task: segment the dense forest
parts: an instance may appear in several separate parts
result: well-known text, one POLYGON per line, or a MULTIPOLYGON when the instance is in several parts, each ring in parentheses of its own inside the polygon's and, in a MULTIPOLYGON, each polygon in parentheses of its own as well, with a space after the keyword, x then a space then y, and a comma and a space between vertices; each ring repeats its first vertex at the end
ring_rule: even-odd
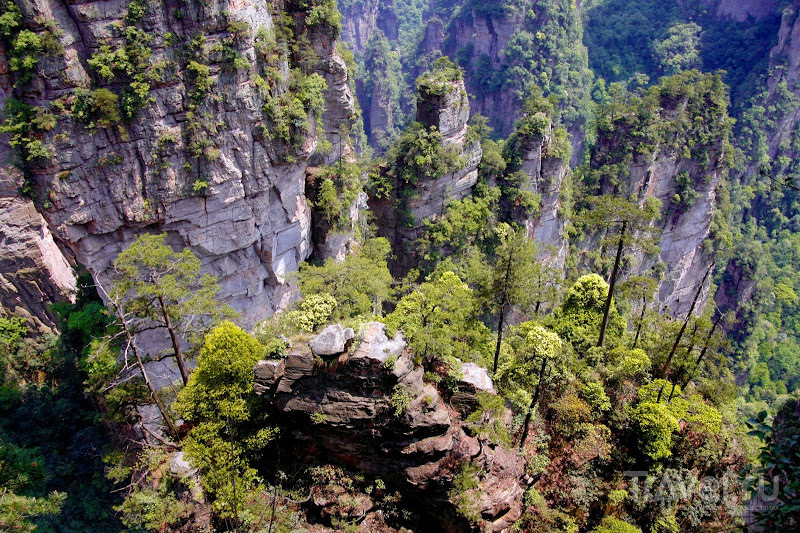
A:
POLYGON ((800 527, 800 139, 799 1, 700 0, 327 0, 56 2, 49 0, 5 0, 0 5, 0 80, 3 97, 0 149, 0 530, 56 532, 326 532, 489 531, 635 533, 795 530, 800 527))

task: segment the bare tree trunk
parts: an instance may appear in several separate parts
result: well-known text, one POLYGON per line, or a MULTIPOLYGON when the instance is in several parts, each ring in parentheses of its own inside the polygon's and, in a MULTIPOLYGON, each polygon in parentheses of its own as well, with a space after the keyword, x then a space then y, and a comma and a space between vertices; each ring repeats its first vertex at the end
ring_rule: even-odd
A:
POLYGON ((692 316, 695 307, 704 286, 706 280, 713 269, 715 263, 712 263, 703 278, 695 294, 692 304, 672 347, 667 359, 661 369, 660 372, 661 377, 665 376, 675 354, 678 346, 692 316))
POLYGON ((185 364, 177 333, 173 325, 164 301, 160 295, 158 299, 164 319, 166 327, 169 333, 177 364, 179 368, 184 385, 188 385, 189 377, 185 364))
POLYGON ((529 426, 532 416, 533 411, 538 401, 540 394, 542 382, 545 374, 547 358, 543 356, 539 374, 539 380, 538 380, 534 396, 530 404, 523 426, 523 431, 519 445, 519 449, 523 448, 524 444, 527 439, 529 431, 529 426))
POLYGON ((718 325, 722 318, 722 314, 720 314, 715 320, 712 327, 707 335, 705 343, 703 348, 698 356, 693 369, 687 376, 681 387, 685 388, 691 380, 694 374, 699 368, 702 361, 706 354, 710 344, 713 335, 718 325))
POLYGON ((609 286, 608 293, 604 307, 603 317, 600 330, 597 346, 602 347, 605 339, 606 329, 607 329, 611 305, 620 265, 624 246, 624 239, 627 228, 627 221, 623 221, 620 233, 616 255, 609 286))
POLYGON ((510 249, 508 259, 502 293, 502 301, 499 313, 497 339, 496 348, 494 356, 493 369, 493 376, 497 371, 499 358, 501 347, 505 309, 508 298, 508 287, 511 271, 511 266, 513 259, 513 248, 510 249))
POLYGON ((121 309, 117 302, 112 299, 102 286, 98 282, 97 287, 103 292, 113 308, 116 315, 121 324, 128 343, 135 357, 139 369, 151 396, 168 428, 171 437, 177 440, 179 436, 179 432, 172 419, 169 415, 149 377, 142 359, 135 342, 135 337, 129 326, 121 309))
POLYGON ((179 434, 177 428, 168 413, 150 379, 135 343, 135 339, 118 307, 114 305, 116 313, 122 325, 128 342, 135 357, 137 364, 152 398, 169 430, 170 434, 173 438, 177 439, 179 434))
POLYGON ((646 297, 642 297, 642 308, 637 327, 634 341, 632 349, 636 349, 640 335, 643 325, 644 318, 646 310, 646 301, 647 303, 646 297))

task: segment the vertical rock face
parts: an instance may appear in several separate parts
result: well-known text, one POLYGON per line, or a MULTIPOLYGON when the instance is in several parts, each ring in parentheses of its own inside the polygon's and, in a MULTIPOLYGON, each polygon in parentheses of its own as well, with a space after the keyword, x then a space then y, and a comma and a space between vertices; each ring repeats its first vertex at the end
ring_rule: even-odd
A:
MULTIPOLYGON (((285 278, 311 252, 310 211, 304 194, 305 168, 323 132, 330 134, 334 150, 322 159, 336 159, 340 144, 335 137, 339 124, 353 120, 354 106, 344 62, 335 52, 335 41, 328 27, 309 27, 307 34, 317 58, 315 70, 326 80, 325 110, 319 123, 309 114, 309 128, 299 145, 280 142, 262 110, 265 98, 253 81, 259 61, 254 44, 258 31, 275 32, 275 23, 266 3, 215 0, 204 4, 188 1, 148 6, 138 25, 147 33, 151 68, 163 68, 165 74, 153 77, 148 102, 129 123, 90 127, 68 112, 58 114, 56 126, 42 138, 55 154, 49 161, 28 165, 29 178, 38 198, 36 205, 58 245, 87 267, 98 281, 106 285, 112 277, 111 267, 118 253, 143 232, 167 232, 169 243, 177 248, 188 247, 201 258, 203 270, 219 277, 222 299, 242 313, 245 323, 252 324, 285 304, 295 294, 285 278), (206 95, 197 96, 198 73, 186 67, 185 53, 193 46, 201 46, 211 85, 206 95), (244 67, 226 60, 226 49, 245 62, 244 67), (247 32, 235 29, 231 23, 246 23, 247 32), (199 35, 205 35, 205 44, 190 44, 199 35)), ((59 97, 69 107, 76 97, 75 88, 90 84, 119 91, 119 83, 104 81, 86 63, 106 43, 113 50, 125 45, 124 27, 128 5, 127 1, 102 1, 64 4, 50 0, 20 1, 25 21, 35 28, 38 17, 57 21, 64 53, 41 61, 32 83, 25 90, 17 89, 13 97, 50 109, 59 97)), ((281 5, 297 26, 303 27, 304 14, 281 5)), ((287 77, 289 69, 285 59, 278 69, 287 77)))
MULTIPOLYGON (((711 223, 716 201, 716 190, 726 170, 722 167, 721 154, 717 152, 712 169, 703 169, 694 161, 663 153, 654 155, 652 159, 637 161, 631 169, 628 191, 643 200, 647 196, 658 198, 662 203, 660 229, 659 254, 657 259, 642 261, 633 271, 638 274, 648 274, 660 262, 663 266, 662 277, 658 286, 657 301, 675 317, 685 316, 690 309, 699 284, 712 264, 713 258, 712 247, 705 244, 711 233, 711 223), (698 195, 692 204, 684 210, 676 209, 672 202, 678 191, 677 178, 683 172, 687 173, 698 195)), ((701 293, 697 310, 703 308, 709 296, 709 283, 706 283, 701 293)))
POLYGON ((716 7, 716 16, 723 18, 730 18, 737 21, 744 21, 751 17, 757 20, 770 15, 775 12, 778 6, 778 0, 712 0, 709 4, 716 7))
MULTIPOLYGON (((659 304, 674 316, 684 316, 689 312, 699 284, 712 264, 715 245, 712 238, 712 226, 719 184, 730 166, 731 148, 728 142, 731 125, 727 112, 728 99, 721 79, 715 75, 690 72, 665 79, 641 99, 635 100, 614 118, 601 117, 608 125, 598 129, 598 137, 590 162, 591 172, 599 176, 595 194, 610 194, 644 203, 648 197, 657 198, 661 205, 659 250, 656 257, 644 257, 638 252, 625 268, 627 274, 660 275, 657 297, 659 304)), ((707 301, 710 277, 699 297, 696 312, 702 309, 707 301)), ((596 242, 587 242, 592 249, 596 242)))
MULTIPOLYGON (((366 323, 349 350, 340 342, 334 350, 324 350, 329 363, 314 363, 314 345, 293 347, 285 361, 261 361, 255 369, 256 391, 270 398, 288 433, 296 439, 297 448, 384 479, 400 489, 416 495, 421 503, 420 510, 429 516, 433 527, 451 528, 457 522, 449 490, 463 463, 468 462, 484 472, 468 499, 473 514, 480 518, 480 531, 501 531, 511 526, 521 515, 523 460, 517 453, 466 433, 462 425, 462 417, 446 399, 429 383, 423 381, 423 368, 415 365, 402 337, 388 338, 382 323, 366 323), (401 405, 392 399, 400 390, 406 401, 401 405)), ((462 405, 475 404, 475 392, 495 393, 487 370, 476 365, 465 365, 465 377, 459 384, 462 405)), ((468 523, 457 530, 468 530, 468 523)))
POLYGON ((568 243, 565 229, 566 219, 562 210, 562 192, 565 179, 569 171, 568 162, 549 154, 553 140, 552 136, 553 128, 551 123, 545 135, 525 137, 519 140, 522 151, 522 169, 529 177, 529 190, 541 197, 539 213, 535 218, 523 220, 529 236, 540 245, 540 257, 552 267, 560 270, 564 270, 568 249, 568 243))
POLYGON ((18 194, 22 183, 22 177, 14 168, 0 169, 0 251, 0 304, 12 314, 29 318, 40 328, 55 326, 55 319, 47 308, 47 303, 67 299, 76 288, 76 281, 72 268, 56 245, 44 220, 36 210, 32 201, 18 194))
POLYGON ((557 94, 564 114, 565 123, 572 134, 573 145, 578 149, 583 143, 583 125, 590 96, 591 74, 588 67, 588 55, 583 44, 582 1, 559 0, 552 2, 534 2, 529 8, 509 10, 476 2, 466 4, 450 23, 443 44, 443 52, 465 65, 465 77, 470 93, 473 110, 490 118, 497 132, 503 136, 509 135, 521 113, 521 103, 528 93, 530 85, 538 85, 548 94, 557 94))
POLYGON ((441 132, 443 147, 457 151, 460 157, 460 168, 441 177, 419 176, 411 194, 401 189, 409 187, 401 183, 393 176, 388 177, 393 180, 392 194, 386 199, 370 198, 370 206, 375 214, 381 236, 387 237, 392 244, 396 258, 391 266, 396 274, 403 274, 416 265, 415 241, 423 232, 425 220, 443 213, 448 202, 461 199, 470 194, 478 178, 477 170, 482 154, 480 143, 467 140, 467 121, 469 117, 469 105, 462 79, 442 83, 434 93, 420 90, 417 102, 417 121, 427 128, 434 128, 441 132))

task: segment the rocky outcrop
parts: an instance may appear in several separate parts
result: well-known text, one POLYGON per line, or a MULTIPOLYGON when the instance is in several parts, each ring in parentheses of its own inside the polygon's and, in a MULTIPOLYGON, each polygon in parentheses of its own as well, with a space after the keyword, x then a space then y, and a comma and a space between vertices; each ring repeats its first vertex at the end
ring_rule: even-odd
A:
MULTIPOLYGON (((148 4, 136 26, 144 32, 148 61, 149 99, 128 123, 88 125, 73 113, 59 111, 56 100, 69 109, 76 99, 76 88, 92 84, 125 95, 125 76, 103 79, 86 62, 106 44, 112 49, 124 47, 127 1, 63 3, 48 0, 19 1, 26 25, 45 32, 38 20, 56 21, 62 52, 41 61, 30 85, 5 86, 6 97, 12 95, 58 114, 56 126, 40 135, 54 155, 51 159, 27 166, 39 210, 59 247, 91 271, 96 280, 107 285, 112 277, 110 268, 117 254, 143 232, 165 232, 174 248, 189 247, 201 260, 203 270, 219 278, 222 300, 241 312, 245 324, 252 324, 284 306, 296 293, 286 278, 311 251, 310 209, 304 194, 305 170, 323 132, 331 139, 332 151, 317 158, 327 162, 339 157, 338 125, 354 120, 354 104, 343 59, 335 52, 335 34, 326 25, 304 27, 304 13, 286 4, 297 31, 308 37, 316 56, 315 69, 327 82, 321 132, 312 113, 301 143, 284 144, 276 138, 262 108, 266 98, 253 81, 260 66, 254 43, 259 32, 274 32, 276 22, 265 3, 218 0, 202 3, 180 1, 164 5, 148 4), (187 69, 185 55, 199 46, 200 70, 187 69), (197 87, 203 66, 208 67, 209 90, 204 94, 197 87)), ((288 65, 285 58, 277 68, 288 78, 288 65)))
POLYGON ((390 0, 370 0, 354 5, 348 5, 344 2, 339 2, 339 7, 342 14, 342 40, 347 43, 356 54, 363 54, 374 30, 379 29, 390 39, 395 40, 398 36, 398 20, 394 10, 394 2, 390 0))
POLYGON ((441 133, 442 143, 445 149, 456 151, 459 155, 460 164, 458 169, 440 177, 422 175, 412 187, 399 182, 395 176, 387 176, 392 182, 392 194, 387 198, 370 197, 369 206, 373 211, 381 235, 387 237, 393 246, 394 257, 390 267, 395 275, 403 275, 417 264, 416 241, 422 234, 426 220, 442 214, 450 201, 462 199, 470 194, 478 178, 478 167, 482 154, 479 142, 470 142, 467 137, 469 113, 469 104, 463 82, 460 78, 452 81, 445 81, 433 92, 419 91, 417 103, 417 121, 427 128, 436 130, 441 133))
POLYGON ((504 137, 512 132, 515 122, 521 115, 521 103, 528 94, 530 84, 540 85, 547 94, 558 93, 566 124, 571 134, 576 157, 583 142, 585 111, 590 99, 589 90, 591 80, 586 49, 583 45, 582 9, 583 1, 573 2, 538 2, 525 9, 508 10, 475 2, 466 3, 448 26, 442 47, 444 53, 465 65, 465 80, 470 93, 470 103, 474 113, 480 113, 490 118, 497 132, 504 137))
POLYGON ((40 329, 51 328, 56 325, 56 319, 48 308, 48 303, 69 299, 76 288, 76 280, 72 267, 56 245, 46 223, 29 198, 25 198, 19 191, 23 184, 23 178, 15 167, 0 168, 0 303, 5 311, 13 315, 29 318, 40 329))
MULTIPOLYGON (((415 495, 434 524, 454 523, 452 480, 461 472, 461 465, 468 462, 478 467, 478 486, 467 497, 473 516, 479 516, 483 531, 500 531, 511 526, 521 516, 523 461, 517 453, 467 434, 462 424, 462 418, 433 385, 423 380, 423 369, 415 364, 402 336, 388 337, 382 324, 374 322, 364 325, 349 351, 329 356, 322 362, 315 362, 310 347, 293 346, 284 362, 261 362, 256 370, 256 389, 271 399, 279 416, 301 449, 385 480, 415 495)), ((476 365, 466 366, 461 389, 466 395, 482 390, 494 392, 486 370, 476 365)))
MULTIPOLYGON (((721 153, 717 153, 714 165, 711 169, 704 169, 694 161, 659 153, 651 159, 636 162, 631 169, 629 184, 631 193, 637 192, 641 199, 648 196, 658 198, 661 202, 659 253, 657 258, 642 261, 635 269, 634 273, 646 275, 658 270, 659 263, 663 268, 656 297, 661 306, 675 317, 684 317, 689 311, 698 286, 713 262, 713 246, 707 241, 711 234, 711 224, 716 205, 716 190, 726 172, 720 161, 721 153), (672 203, 677 191, 677 177, 685 171, 688 175, 698 196, 686 210, 677 210, 672 203)), ((696 312, 702 310, 709 297, 710 277, 702 290, 696 312)))
POLYGON ((773 14, 778 7, 778 0, 706 0, 707 4, 716 9, 715 13, 717 17, 724 18, 729 18, 741 22, 746 20, 751 17, 756 20, 764 18, 773 14))
MULTIPOLYGON (((708 301, 710 278, 705 275, 713 263, 716 245, 712 233, 712 220, 715 215, 718 185, 728 173, 732 154, 729 142, 731 122, 727 114, 728 101, 721 79, 716 75, 689 72, 663 80, 662 84, 651 89, 647 99, 632 99, 624 114, 612 119, 606 118, 608 125, 598 129, 598 138, 591 155, 590 170, 599 182, 592 194, 601 195, 611 194, 636 201, 640 206, 650 197, 660 201, 660 216, 655 223, 660 231, 655 255, 642 255, 643 246, 634 247, 624 267, 625 275, 645 275, 660 278, 656 297, 660 308, 676 317, 685 317, 689 311, 701 280, 706 280, 694 312, 700 312, 708 301), (650 133, 641 133, 649 127, 650 133), (694 129, 693 124, 703 125, 694 129)), ((593 236, 580 245, 583 250, 598 249, 598 237, 606 228, 586 229, 593 236)))
POLYGON ((539 209, 535 218, 526 218, 521 222, 527 227, 528 236, 539 244, 539 255, 549 266, 560 270, 564 269, 568 251, 568 243, 565 229, 566 217, 562 207, 564 185, 569 173, 568 162, 551 154, 553 147, 553 126, 551 123, 544 135, 531 136, 518 139, 518 146, 521 151, 522 169, 529 177, 527 189, 539 196, 541 200, 539 209))

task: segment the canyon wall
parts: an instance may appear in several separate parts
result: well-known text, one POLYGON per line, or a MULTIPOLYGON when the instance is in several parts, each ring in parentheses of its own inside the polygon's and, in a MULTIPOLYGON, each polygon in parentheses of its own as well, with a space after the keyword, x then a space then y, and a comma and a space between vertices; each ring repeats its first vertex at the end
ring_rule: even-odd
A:
MULTIPOLYGON (((340 147, 350 148, 338 140, 339 125, 353 123, 355 111, 346 66, 335 50, 336 30, 324 24, 306 25, 304 9, 296 5, 217 0, 203 4, 184 0, 164 5, 147 4, 134 24, 127 1, 63 3, 47 0, 20 1, 24 24, 38 34, 57 38, 56 52, 40 60, 30 83, 3 83, 4 97, 31 104, 56 118, 55 125, 36 134, 50 154, 22 162, 32 204, 44 220, 40 238, 48 243, 48 233, 71 263, 85 264, 97 281, 107 286, 113 278, 112 266, 117 254, 143 232, 168 233, 168 243, 177 248, 188 247, 201 258, 203 270, 220 278, 222 300, 241 312, 245 324, 251 325, 285 305, 296 293, 286 277, 311 253, 310 209, 304 194, 306 167, 313 156, 316 165, 337 159, 340 147), (140 67, 149 85, 144 104, 130 117, 102 117, 95 91, 89 94, 89 121, 77 113, 76 100, 86 97, 86 86, 128 96, 138 75, 117 70, 116 58, 110 61, 110 78, 89 62, 111 49, 147 56, 140 67), (264 106, 298 90, 290 80, 308 80, 312 73, 325 78, 324 110, 305 108, 309 118, 303 126, 289 125, 290 139, 280 134, 281 123, 264 106), (304 58, 264 56, 261 50, 288 32, 307 39, 313 49, 304 58), (258 79, 274 71, 268 90, 258 87, 258 79), (331 150, 315 155, 319 143, 327 137, 331 150), (286 28, 276 32, 276 12, 286 28), (54 20, 56 25, 44 26, 41 20, 54 20), (302 77, 294 71, 303 68, 308 72, 302 77)), ((65 261, 50 245, 47 254, 53 264, 49 277, 70 288, 61 271, 65 261)), ((5 246, 1 253, 5 261, 12 251, 5 246)), ((8 239, 10 226, 0 229, 8 239)))

